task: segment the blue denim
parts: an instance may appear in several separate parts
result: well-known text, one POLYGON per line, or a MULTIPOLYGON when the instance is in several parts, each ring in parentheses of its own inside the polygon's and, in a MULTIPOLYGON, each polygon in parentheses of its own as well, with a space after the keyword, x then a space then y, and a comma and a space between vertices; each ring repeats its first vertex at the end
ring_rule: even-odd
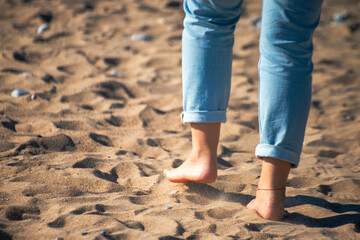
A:
MULTIPOLYGON (((255 154, 259 157, 270 157, 280 159, 292 163, 294 167, 298 165, 304 137, 305 129, 310 107, 311 96, 312 51, 313 51, 312 38, 313 33, 319 22, 322 0, 263 0, 260 42, 259 79, 259 121, 260 141, 255 154)), ((232 53, 234 41, 234 33, 235 26, 240 17, 242 0, 184 0, 185 17, 182 45, 183 101, 182 122, 225 122, 230 92, 232 64, 232 53)))

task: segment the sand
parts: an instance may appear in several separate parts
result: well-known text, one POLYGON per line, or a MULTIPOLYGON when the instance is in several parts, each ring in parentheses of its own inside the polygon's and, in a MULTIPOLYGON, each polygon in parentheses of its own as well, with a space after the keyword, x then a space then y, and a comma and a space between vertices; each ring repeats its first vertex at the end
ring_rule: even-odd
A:
POLYGON ((228 122, 222 125, 221 139, 219 147, 219 176, 216 182, 209 184, 176 184, 168 182, 161 173, 164 168, 179 165, 187 158, 191 148, 189 126, 181 123, 179 116, 182 110, 181 83, 181 40, 183 13, 180 1, 140 0, 105 1, 35 0, 2 0, 0 7, 0 239, 158 239, 162 240, 193 239, 360 239, 360 29, 359 0, 325 1, 321 22, 314 36, 315 50, 314 54, 313 97, 300 166, 291 172, 288 183, 285 220, 281 222, 264 220, 244 206, 254 197, 262 162, 254 157, 254 149, 258 142, 257 109, 258 76, 257 71, 259 29, 248 21, 261 15, 261 1, 245 1, 243 15, 237 26, 234 50, 232 92, 228 112, 228 122), (333 14, 346 12, 349 16, 342 22, 333 21, 333 14), (30 93, 17 98, 10 96, 14 89, 24 89, 30 93))

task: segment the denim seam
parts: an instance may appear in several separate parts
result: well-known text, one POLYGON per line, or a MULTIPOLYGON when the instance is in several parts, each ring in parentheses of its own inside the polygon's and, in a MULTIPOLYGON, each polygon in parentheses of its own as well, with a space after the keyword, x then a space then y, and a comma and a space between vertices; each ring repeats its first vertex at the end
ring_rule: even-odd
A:
POLYGON ((279 159, 288 162, 292 164, 292 167, 296 168, 299 164, 300 156, 296 153, 292 151, 279 146, 267 144, 259 144, 256 148, 256 156, 260 158, 265 157, 269 157, 279 159))
POLYGON ((226 122, 226 110, 219 110, 215 111, 185 111, 180 114, 181 119, 182 123, 193 122, 226 122), (184 118, 187 113, 190 114, 196 114, 204 116, 208 116, 206 120, 185 121, 184 122, 184 118), (212 119, 216 118, 215 119, 217 120, 210 120, 212 119))

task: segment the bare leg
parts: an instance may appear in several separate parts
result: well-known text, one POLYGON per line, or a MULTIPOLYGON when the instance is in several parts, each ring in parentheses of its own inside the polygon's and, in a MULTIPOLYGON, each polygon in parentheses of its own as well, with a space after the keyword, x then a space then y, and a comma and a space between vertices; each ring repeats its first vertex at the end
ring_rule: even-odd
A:
POLYGON ((287 162, 281 160, 270 158, 265 158, 263 162, 262 168, 261 175, 258 186, 259 189, 277 189, 275 190, 258 190, 256 194, 256 198, 250 202, 247 206, 248 208, 253 209, 262 217, 266 219, 273 220, 282 220, 284 216, 284 208, 285 194, 286 182, 291 168, 291 164, 287 162))
POLYGON ((205 183, 210 183, 215 181, 217 176, 217 148, 219 140, 220 130, 221 123, 191 123, 192 143, 192 151, 189 159, 185 161, 182 165, 177 168, 165 169, 164 172, 169 181, 177 183, 184 183, 192 181, 196 182, 205 183))

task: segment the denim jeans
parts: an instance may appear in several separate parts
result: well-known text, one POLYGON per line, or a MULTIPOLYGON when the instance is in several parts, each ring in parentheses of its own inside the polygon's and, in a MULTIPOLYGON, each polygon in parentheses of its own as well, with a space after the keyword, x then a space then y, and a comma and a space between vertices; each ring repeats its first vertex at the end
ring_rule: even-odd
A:
MULTIPOLYGON (((270 157, 290 162, 294 167, 298 165, 303 142, 306 124, 309 112, 311 99, 312 66, 312 35, 319 22, 322 0, 263 0, 260 42, 259 79, 259 121, 260 141, 255 154, 259 157, 270 157)), ((225 122, 230 92, 232 64, 232 55, 235 26, 240 17, 242 0, 184 0, 185 17, 182 44, 183 103, 182 121, 192 123, 225 122)))

